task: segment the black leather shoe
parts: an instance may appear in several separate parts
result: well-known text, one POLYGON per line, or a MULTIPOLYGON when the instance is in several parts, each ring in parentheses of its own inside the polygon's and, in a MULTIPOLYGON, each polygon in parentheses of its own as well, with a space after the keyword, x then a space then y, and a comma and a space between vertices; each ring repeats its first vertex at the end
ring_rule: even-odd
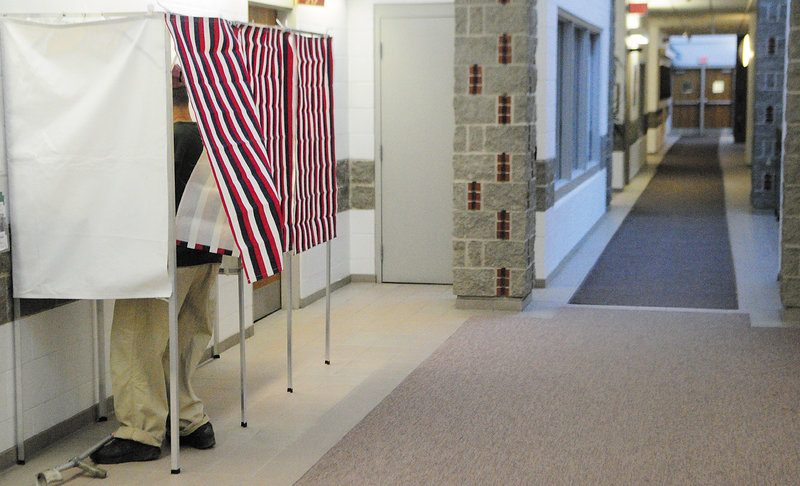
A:
POLYGON ((180 437, 180 444, 192 447, 198 449, 209 449, 215 445, 215 436, 211 422, 207 422, 188 435, 180 437))
POLYGON ((115 464, 140 461, 149 461, 158 459, 162 453, 160 448, 135 441, 127 439, 114 438, 103 447, 91 454, 91 459, 97 464, 115 464))

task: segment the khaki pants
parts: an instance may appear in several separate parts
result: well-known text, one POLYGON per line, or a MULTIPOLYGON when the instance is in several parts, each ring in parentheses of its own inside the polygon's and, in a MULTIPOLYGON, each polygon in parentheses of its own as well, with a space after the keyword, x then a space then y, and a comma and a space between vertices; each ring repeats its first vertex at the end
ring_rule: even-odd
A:
MULTIPOLYGON (((156 299, 125 299, 116 301, 111 336, 111 353, 110 360, 114 398, 115 414, 121 425, 114 436, 160 447, 166 433, 166 421, 168 414, 169 355, 168 302, 156 299)), ((191 379, 210 340, 217 301, 216 283, 219 265, 214 263, 177 268, 179 353, 179 380, 178 387, 181 435, 187 435, 210 420, 205 414, 203 404, 192 388, 191 379)))

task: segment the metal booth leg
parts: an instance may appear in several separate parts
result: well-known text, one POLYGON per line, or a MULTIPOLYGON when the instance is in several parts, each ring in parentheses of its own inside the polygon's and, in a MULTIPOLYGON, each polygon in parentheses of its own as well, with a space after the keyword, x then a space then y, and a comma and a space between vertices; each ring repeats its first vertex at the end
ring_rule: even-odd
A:
POLYGON ((169 373, 170 375, 169 392, 170 425, 171 474, 180 474, 179 431, 179 427, 180 421, 178 389, 179 369, 179 350, 177 316, 177 290, 176 275, 173 275, 174 283, 172 294, 168 301, 169 303, 169 373))
POLYGON ((97 422, 104 422, 108 420, 107 394, 106 379, 106 353, 105 332, 104 301, 96 299, 93 303, 94 319, 95 323, 97 347, 97 371, 98 395, 97 422))
MULTIPOLYGON (((212 359, 218 359, 221 357, 219 348, 220 340, 220 332, 219 309, 219 304, 213 307, 215 307, 214 315, 213 330, 212 359)), ((219 301, 219 289, 215 284, 215 292, 217 292, 216 298, 217 304, 219 301)))
POLYGON ((293 393, 292 378, 292 313, 293 301, 292 288, 293 284, 292 280, 292 257, 291 253, 288 253, 286 258, 284 267, 287 271, 288 279, 288 295, 287 318, 287 392, 293 393))
POLYGON ((325 336, 325 365, 331 365, 330 356, 330 330, 331 326, 330 319, 331 297, 331 291, 330 287, 331 281, 331 242, 330 239, 326 242, 326 313, 325 336))
POLYGON ((241 405, 241 427, 247 427, 246 410, 246 359, 245 348, 246 334, 245 311, 245 274, 242 264, 238 271, 239 314, 239 335, 240 341, 239 345, 240 351, 240 383, 241 405))
POLYGON ((15 387, 14 385, 15 403, 15 432, 16 438, 17 464, 21 465, 25 465, 24 426, 24 409, 22 385, 22 348, 20 303, 19 299, 14 299, 14 318, 12 331, 13 335, 14 373, 15 387))

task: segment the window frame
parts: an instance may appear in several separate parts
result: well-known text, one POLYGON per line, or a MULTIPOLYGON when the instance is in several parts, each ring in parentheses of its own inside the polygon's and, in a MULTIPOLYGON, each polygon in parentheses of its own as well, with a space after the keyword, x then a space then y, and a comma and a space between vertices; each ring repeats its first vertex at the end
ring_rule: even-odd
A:
POLYGON ((556 132, 556 153, 555 176, 556 190, 574 180, 600 162, 600 88, 599 84, 602 30, 564 11, 559 8, 556 38, 557 63, 556 132), (572 143, 561 143, 566 140, 572 143))

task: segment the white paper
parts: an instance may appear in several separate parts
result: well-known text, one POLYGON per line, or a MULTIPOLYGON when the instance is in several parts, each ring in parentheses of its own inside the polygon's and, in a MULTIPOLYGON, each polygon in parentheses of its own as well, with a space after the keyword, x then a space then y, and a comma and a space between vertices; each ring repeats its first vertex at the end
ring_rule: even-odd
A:
POLYGON ((239 256, 239 251, 235 244, 232 233, 213 174, 206 150, 204 149, 188 181, 179 205, 176 218, 176 240, 187 243, 192 249, 197 245, 208 246, 211 253, 217 253, 221 249, 226 251, 233 256, 239 256))
POLYGON ((8 168, 14 298, 66 298, 95 299, 169 296, 172 288, 167 269, 169 219, 168 196, 169 124, 165 24, 160 16, 56 26, 2 19, 0 23, 8 168))

